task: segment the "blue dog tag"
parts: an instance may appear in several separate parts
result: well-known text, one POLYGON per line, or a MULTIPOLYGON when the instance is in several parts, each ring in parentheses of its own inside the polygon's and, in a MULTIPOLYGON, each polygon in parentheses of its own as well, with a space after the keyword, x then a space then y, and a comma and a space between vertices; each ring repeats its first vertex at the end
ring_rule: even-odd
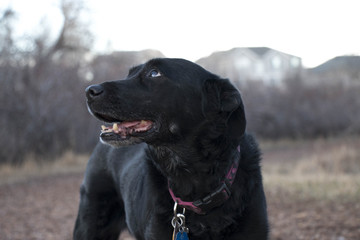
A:
POLYGON ((175 240, 189 240, 187 233, 185 231, 181 231, 177 233, 176 236, 175 240))

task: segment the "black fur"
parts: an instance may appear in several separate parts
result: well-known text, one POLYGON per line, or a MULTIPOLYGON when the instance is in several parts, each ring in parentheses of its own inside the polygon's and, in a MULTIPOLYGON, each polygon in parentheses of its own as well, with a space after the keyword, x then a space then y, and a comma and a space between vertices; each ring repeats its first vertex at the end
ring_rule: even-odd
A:
POLYGON ((116 135, 101 135, 102 142, 107 144, 99 143, 90 158, 81 190, 81 199, 73 239, 117 239, 120 232, 126 228, 139 240, 171 239, 173 228, 171 224, 174 203, 168 191, 168 181, 176 196, 185 201, 193 201, 204 197, 219 187, 235 157, 239 157, 237 146, 241 147, 240 165, 234 182, 231 188, 231 197, 221 206, 212 210, 205 215, 200 215, 186 210, 186 226, 190 229, 189 236, 190 240, 205 239, 268 239, 268 226, 266 204, 259 162, 260 154, 257 144, 253 137, 245 133, 246 122, 243 104, 238 90, 227 79, 222 79, 191 62, 180 59, 153 59, 146 63, 131 69, 128 76, 125 80, 109 82, 91 86, 87 89, 88 107, 92 114, 102 120, 109 122, 118 122, 138 120, 149 120, 153 122, 152 128, 146 132, 128 135, 122 138, 116 135))

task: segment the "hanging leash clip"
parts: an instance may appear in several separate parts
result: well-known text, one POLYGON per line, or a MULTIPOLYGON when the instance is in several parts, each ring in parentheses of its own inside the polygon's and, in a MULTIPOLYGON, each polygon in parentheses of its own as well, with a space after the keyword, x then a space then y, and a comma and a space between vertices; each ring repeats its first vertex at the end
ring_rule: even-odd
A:
POLYGON ((174 207, 174 216, 172 219, 171 223, 174 229, 173 233, 172 240, 189 240, 188 235, 189 230, 185 225, 185 208, 183 208, 183 213, 177 213, 177 208, 178 204, 179 203, 175 202, 174 207))

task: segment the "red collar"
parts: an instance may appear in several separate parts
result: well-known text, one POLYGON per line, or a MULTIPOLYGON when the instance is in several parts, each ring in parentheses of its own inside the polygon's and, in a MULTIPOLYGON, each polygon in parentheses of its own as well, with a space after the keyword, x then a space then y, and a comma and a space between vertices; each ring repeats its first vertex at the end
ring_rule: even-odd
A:
MULTIPOLYGON (((188 202, 184 201, 177 197, 175 195, 170 187, 168 187, 170 195, 174 201, 178 203, 178 205, 182 207, 190 210, 198 214, 204 215, 205 214, 212 209, 221 205, 231 196, 230 188, 235 179, 236 174, 239 166, 240 157, 236 157, 232 165, 220 187, 216 189, 216 190, 205 197, 192 202, 188 202)), ((240 146, 238 146, 237 149, 240 154, 240 146)))

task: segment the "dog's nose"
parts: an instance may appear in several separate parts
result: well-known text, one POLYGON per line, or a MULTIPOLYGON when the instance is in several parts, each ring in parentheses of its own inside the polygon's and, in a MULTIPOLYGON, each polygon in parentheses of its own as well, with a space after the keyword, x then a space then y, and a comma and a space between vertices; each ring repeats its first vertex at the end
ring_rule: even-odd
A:
POLYGON ((87 87, 85 91, 86 91, 86 95, 88 99, 95 99, 93 98, 97 97, 103 93, 104 91, 103 87, 100 85, 92 85, 88 87, 87 87))

